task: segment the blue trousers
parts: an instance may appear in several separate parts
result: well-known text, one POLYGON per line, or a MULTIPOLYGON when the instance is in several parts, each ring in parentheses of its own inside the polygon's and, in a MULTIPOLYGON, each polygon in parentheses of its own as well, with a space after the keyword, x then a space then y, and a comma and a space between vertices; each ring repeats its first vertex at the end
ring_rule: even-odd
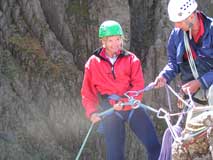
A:
POLYGON ((106 148, 106 159, 109 160, 123 160, 125 159, 124 155, 125 147, 125 122, 129 122, 129 125, 131 129, 139 139, 144 145, 147 151, 149 160, 157 160, 160 153, 161 146, 157 138, 156 132, 152 123, 150 119, 146 113, 143 108, 139 108, 131 111, 121 111, 117 112, 117 111, 105 117, 102 121, 105 140, 106 148))

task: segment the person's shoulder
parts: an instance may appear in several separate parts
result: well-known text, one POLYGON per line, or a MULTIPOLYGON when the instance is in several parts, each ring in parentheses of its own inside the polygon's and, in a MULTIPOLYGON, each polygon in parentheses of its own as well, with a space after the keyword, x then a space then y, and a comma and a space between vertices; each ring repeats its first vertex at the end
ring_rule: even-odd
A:
POLYGON ((128 50, 123 49, 122 51, 122 55, 125 56, 136 56, 134 53, 128 50))
POLYGON ((93 54, 93 55, 90 56, 87 61, 90 61, 88 62, 93 61, 99 59, 100 59, 100 58, 93 54))
POLYGON ((123 50, 124 57, 125 56, 126 56, 130 58, 131 60, 131 61, 135 62, 136 61, 140 61, 138 57, 137 58, 136 54, 132 52, 127 50, 123 50))
POLYGON ((211 17, 207 15, 203 12, 200 11, 200 15, 201 15, 203 19, 209 21, 210 23, 213 22, 213 17, 211 17))
POLYGON ((90 56, 85 64, 85 67, 88 67, 94 63, 94 62, 99 61, 100 61, 100 57, 98 56, 101 51, 101 48, 99 48, 93 51, 91 56, 90 56))
POLYGON ((213 35, 213 18, 211 17, 206 16, 205 19, 206 17, 206 21, 204 22, 205 26, 205 28, 209 31, 210 35, 213 35))
POLYGON ((202 15, 203 19, 204 25, 210 29, 211 30, 213 30, 213 17, 208 16, 202 12, 199 13, 202 15))
POLYGON ((127 56, 130 55, 134 55, 134 53, 128 50, 124 49, 122 50, 122 54, 127 56))
POLYGON ((168 41, 171 42, 179 43, 183 36, 183 31, 179 28, 175 28, 177 27, 173 28, 173 30, 172 30, 170 35, 168 41))
POLYGON ((95 62, 93 61, 97 61, 98 57, 94 55, 91 55, 85 64, 85 68, 89 68, 89 66, 90 66, 95 62))
POLYGON ((210 25, 210 27, 209 25, 212 35, 213 33, 213 18, 211 17, 207 17, 208 21, 209 19, 210 25))
POLYGON ((171 30, 171 35, 176 35, 176 36, 184 33, 183 32, 180 28, 178 28, 174 27, 172 31, 171 30))

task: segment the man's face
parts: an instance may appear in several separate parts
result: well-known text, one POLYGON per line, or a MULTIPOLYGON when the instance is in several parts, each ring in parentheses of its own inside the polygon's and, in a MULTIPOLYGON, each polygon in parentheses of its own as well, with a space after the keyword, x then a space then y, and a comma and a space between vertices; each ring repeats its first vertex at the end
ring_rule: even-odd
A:
POLYGON ((106 50, 107 53, 111 55, 112 55, 117 52, 122 48, 122 45, 123 41, 121 36, 109 36, 111 37, 107 37, 102 40, 102 44, 105 46, 106 50))
POLYGON ((178 22, 175 22, 174 25, 176 28, 179 28, 183 30, 184 31, 188 31, 190 26, 190 22, 191 24, 193 20, 193 16, 195 16, 193 14, 191 15, 186 19, 182 21, 178 22))
POLYGON ((179 28, 183 30, 184 31, 188 31, 189 29, 189 22, 188 24, 186 20, 183 21, 177 22, 174 23, 174 24, 176 28, 179 28))

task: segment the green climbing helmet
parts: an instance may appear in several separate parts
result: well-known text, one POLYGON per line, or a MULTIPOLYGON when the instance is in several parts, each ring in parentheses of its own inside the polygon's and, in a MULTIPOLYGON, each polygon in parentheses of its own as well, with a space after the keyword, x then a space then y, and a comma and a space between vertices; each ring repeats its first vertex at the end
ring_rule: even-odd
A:
POLYGON ((106 20, 108 21, 105 21, 100 25, 99 30, 99 38, 101 38, 109 36, 121 35, 121 36, 123 35, 123 31, 119 23, 115 21, 111 20, 106 20))

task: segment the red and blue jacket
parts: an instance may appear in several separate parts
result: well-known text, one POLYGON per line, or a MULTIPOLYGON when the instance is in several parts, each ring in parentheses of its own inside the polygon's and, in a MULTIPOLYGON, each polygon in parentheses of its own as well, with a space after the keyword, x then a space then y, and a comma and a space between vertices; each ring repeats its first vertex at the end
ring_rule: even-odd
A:
MULTIPOLYGON (((125 92, 130 91, 135 91, 143 89, 144 85, 144 81, 141 64, 139 59, 132 53, 126 50, 122 50, 117 53, 117 59, 113 65, 106 56, 104 48, 98 48, 88 60, 85 65, 85 69, 83 82, 81 91, 82 99, 82 103, 86 111, 86 116, 89 117, 93 113, 98 111, 97 107, 99 106, 99 95, 110 95, 115 94, 119 96, 123 96, 125 92)), ((141 94, 134 98, 141 100, 143 95, 141 94)), ((129 106, 124 108, 124 110, 129 110, 132 108, 129 106)))
MULTIPOLYGON (((201 87, 204 89, 208 89, 213 83, 213 19, 204 15, 204 14, 200 12, 196 12, 199 18, 200 24, 200 30, 198 36, 189 40, 189 43, 193 53, 193 57, 196 65, 199 76, 198 80, 201 82, 201 87)), ((185 50, 183 36, 184 38, 183 32, 182 30, 178 28, 174 28, 171 33, 168 41, 167 52, 168 58, 168 62, 160 74, 164 76, 167 80, 168 83, 178 74, 180 73, 181 79, 184 83, 186 83, 194 79, 189 63, 186 57, 186 52, 185 50)))

